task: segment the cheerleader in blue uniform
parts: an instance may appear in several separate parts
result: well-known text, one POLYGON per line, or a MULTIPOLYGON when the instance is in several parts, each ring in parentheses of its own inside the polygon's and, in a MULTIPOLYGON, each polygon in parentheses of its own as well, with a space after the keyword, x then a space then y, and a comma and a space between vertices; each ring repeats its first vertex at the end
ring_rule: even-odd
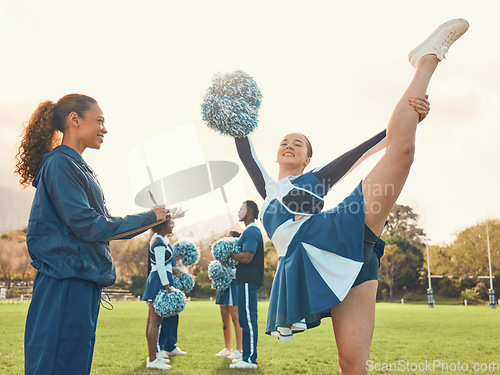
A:
POLYGON ((16 173, 20 175, 20 182, 23 187, 32 185, 36 191, 30 215, 27 233, 27 247, 32 260, 32 266, 37 269, 25 330, 25 374, 90 374, 95 338, 95 333, 101 298, 101 289, 114 283, 117 276, 107 238, 152 224, 167 217, 167 212, 163 206, 156 207, 145 213, 120 217, 111 216, 105 204, 105 199, 96 175, 83 159, 82 154, 87 148, 100 149, 106 130, 102 111, 95 99, 81 94, 68 94, 55 103, 48 101, 41 103, 31 117, 24 130, 17 158, 16 173))
MULTIPOLYGON (((221 357, 226 357, 230 359, 240 359, 242 355, 242 330, 239 323, 238 310, 238 298, 237 289, 235 281, 236 275, 236 268, 232 266, 231 274, 233 278, 229 287, 229 288, 222 291, 217 291, 216 304, 220 306, 220 310, 223 326, 223 331, 225 347, 215 355, 221 357), (232 320, 235 332, 236 342, 236 348, 233 352, 231 349, 231 336, 230 321, 232 320)), ((231 231, 227 233, 226 237, 240 237, 240 232, 236 231, 231 231)))
POLYGON ((394 110, 387 129, 326 165, 302 174, 312 157, 312 148, 309 141, 302 133, 287 134, 281 142, 277 154, 279 172, 277 182, 269 177, 255 156, 254 150, 248 138, 235 138, 238 153, 259 192, 265 201, 261 210, 261 220, 280 256, 271 292, 266 333, 276 335, 283 340, 292 340, 292 334, 319 325, 320 319, 326 316, 332 317, 338 353, 340 373, 365 373, 373 334, 379 261, 383 253, 384 242, 379 239, 388 216, 406 181, 414 156, 416 126, 429 112, 426 92, 431 76, 451 44, 467 30, 468 22, 460 18, 443 24, 410 54, 410 62, 417 69, 413 80, 394 110), (346 199, 334 209, 323 211, 323 198, 333 186, 364 159, 385 146, 386 151, 377 164, 346 199))
MULTIPOLYGON (((177 341, 179 321, 179 314, 174 315, 164 318, 161 324, 158 340, 158 356, 164 359, 169 358, 169 356, 180 356, 188 354, 177 346, 177 341)), ((181 272, 176 268, 177 262, 175 253, 171 246, 172 255, 166 266, 168 270, 173 273, 174 276, 181 279, 181 272)), ((180 216, 175 213, 172 217, 183 217, 180 216)), ((172 234, 171 230, 168 234, 172 234)), ((183 256, 179 256, 180 259, 183 256)))
POLYGON ((142 300, 147 301, 149 306, 146 335, 147 339, 149 355, 146 362, 146 367, 156 369, 167 370, 171 368, 168 357, 157 353, 157 347, 159 335, 159 331, 163 318, 156 313, 153 304, 155 299, 159 291, 164 288, 167 293, 170 293, 170 285, 173 284, 172 274, 174 269, 172 265, 171 261, 174 256, 173 248, 169 241, 165 236, 172 233, 175 221, 171 219, 152 228, 153 235, 150 241, 149 252, 149 261, 151 268, 146 284, 142 300))

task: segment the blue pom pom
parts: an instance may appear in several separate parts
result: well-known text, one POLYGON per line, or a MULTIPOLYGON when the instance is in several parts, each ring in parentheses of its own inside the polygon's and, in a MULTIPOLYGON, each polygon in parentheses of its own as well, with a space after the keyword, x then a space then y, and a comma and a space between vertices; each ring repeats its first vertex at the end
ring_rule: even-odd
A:
POLYGON ((173 246, 176 257, 183 256, 180 260, 183 266, 190 266, 195 264, 199 262, 201 252, 195 245, 188 241, 180 241, 176 243, 173 246))
POLYGON ((216 290, 219 291, 223 291, 229 288, 231 283, 233 279, 231 276, 226 276, 217 279, 213 279, 211 283, 211 288, 216 290))
POLYGON ((240 138, 245 137, 251 133, 256 129, 258 122, 258 112, 262 99, 262 95, 258 86, 254 79, 246 73, 240 70, 237 70, 231 73, 221 74, 216 74, 213 79, 210 87, 208 88, 201 105, 202 111, 202 118, 206 123, 208 127, 222 134, 240 138))
POLYGON ((195 284, 195 283, 194 279, 192 275, 183 271, 176 267, 175 268, 181 273, 181 277, 180 279, 176 276, 174 274, 173 279, 173 286, 178 289, 179 289, 184 292, 187 293, 192 290, 195 284))
POLYGON ((238 263, 234 258, 230 257, 230 253, 236 253, 240 252, 240 250, 238 238, 230 237, 225 237, 218 240, 212 245, 212 249, 211 251, 215 259, 219 261, 223 266, 228 267, 235 267, 238 263))
POLYGON ((165 289, 161 289, 158 293, 156 297, 153 305, 157 314, 162 317, 167 317, 176 315, 180 313, 185 308, 186 302, 185 294, 183 292, 172 286, 170 287, 171 293, 166 293, 165 289))
POLYGON ((231 268, 227 267, 224 267, 219 261, 215 260, 214 260, 209 263, 208 268, 208 277, 211 279, 216 279, 223 278, 229 276, 231 276, 231 268))
POLYGON ((221 291, 228 289, 233 279, 231 274, 232 272, 230 267, 226 267, 222 265, 218 260, 214 260, 209 263, 208 268, 208 276, 211 280, 211 287, 216 290, 221 291))

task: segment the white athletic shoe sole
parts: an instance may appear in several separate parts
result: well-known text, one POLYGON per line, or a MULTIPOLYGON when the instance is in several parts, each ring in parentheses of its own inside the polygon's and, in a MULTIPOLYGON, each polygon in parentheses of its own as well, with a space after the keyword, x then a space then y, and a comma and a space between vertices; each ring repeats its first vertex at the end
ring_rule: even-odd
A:
POLYGON ((186 355, 187 353, 181 350, 177 347, 172 351, 171 352, 167 351, 166 352, 166 353, 169 357, 174 356, 182 355, 186 355))
POLYGON ((468 30, 469 24, 467 20, 459 18, 461 19, 454 19, 444 23, 437 28, 433 33, 411 52, 408 56, 411 65, 416 68, 421 58, 426 55, 433 54, 437 56, 440 61, 444 58, 450 46, 468 30))
POLYGON ((163 370, 169 370, 173 367, 172 366, 163 362, 159 359, 156 359, 152 362, 149 361, 149 357, 148 356, 146 363, 146 368, 149 368, 163 370))
POLYGON ((243 369, 255 369, 257 368, 257 364, 245 362, 246 361, 239 361, 241 362, 234 363, 229 366, 230 368, 243 369))

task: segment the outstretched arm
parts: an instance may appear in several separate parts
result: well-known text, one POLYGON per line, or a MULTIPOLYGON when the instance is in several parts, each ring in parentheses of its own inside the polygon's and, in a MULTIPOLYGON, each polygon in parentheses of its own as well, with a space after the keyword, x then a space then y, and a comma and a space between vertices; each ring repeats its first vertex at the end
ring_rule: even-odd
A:
POLYGON ((267 182, 271 179, 257 158, 252 144, 248 137, 243 138, 234 138, 238 154, 245 168, 249 174, 256 188, 264 200, 266 196, 265 186, 267 182))
POLYGON ((358 146, 345 153, 331 162, 323 166, 313 170, 313 174, 329 189, 367 158, 374 153, 379 151, 385 147, 386 135, 386 129, 358 146))

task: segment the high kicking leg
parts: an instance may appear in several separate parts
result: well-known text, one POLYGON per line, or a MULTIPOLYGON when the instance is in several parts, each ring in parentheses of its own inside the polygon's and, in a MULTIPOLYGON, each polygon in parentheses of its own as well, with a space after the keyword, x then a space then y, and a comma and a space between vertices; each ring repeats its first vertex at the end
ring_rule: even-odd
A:
POLYGON ((444 56, 451 44, 461 36, 468 28, 467 21, 459 19, 450 21, 442 25, 434 32, 420 45, 410 53, 410 61, 416 68, 416 72, 409 86, 396 106, 390 119, 387 129, 387 146, 385 154, 363 181, 362 186, 365 205, 365 224, 377 235, 381 234, 386 220, 402 190, 413 162, 415 146, 415 134, 419 118, 413 107, 408 103, 411 97, 424 97, 430 80, 439 62, 444 56))

